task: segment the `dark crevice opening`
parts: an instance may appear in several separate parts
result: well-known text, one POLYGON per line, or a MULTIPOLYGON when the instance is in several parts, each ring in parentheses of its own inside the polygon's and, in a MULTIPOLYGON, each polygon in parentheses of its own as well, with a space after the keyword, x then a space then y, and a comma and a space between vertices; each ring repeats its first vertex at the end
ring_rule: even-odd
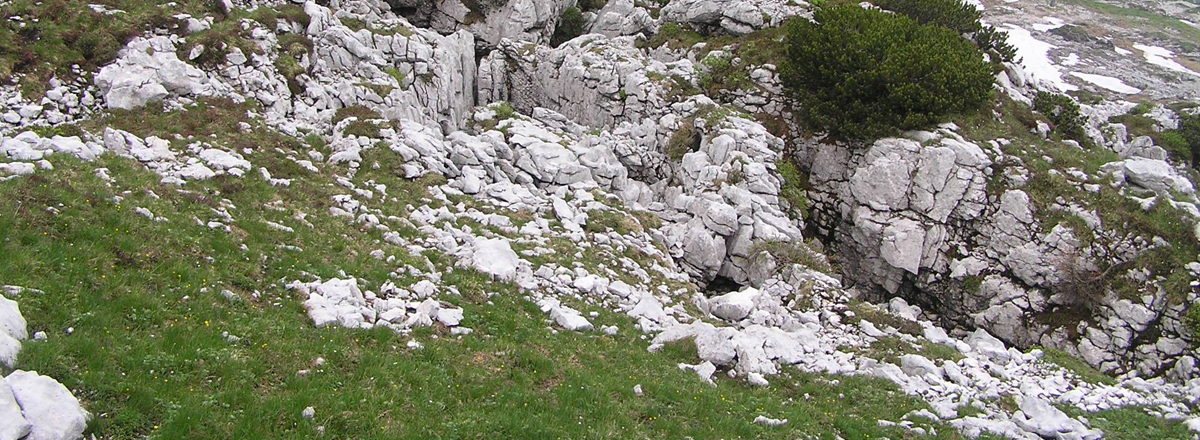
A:
POLYGON ((741 290, 743 286, 732 279, 727 277, 719 275, 707 283, 704 289, 705 295, 709 297, 718 296, 728 293, 741 290))

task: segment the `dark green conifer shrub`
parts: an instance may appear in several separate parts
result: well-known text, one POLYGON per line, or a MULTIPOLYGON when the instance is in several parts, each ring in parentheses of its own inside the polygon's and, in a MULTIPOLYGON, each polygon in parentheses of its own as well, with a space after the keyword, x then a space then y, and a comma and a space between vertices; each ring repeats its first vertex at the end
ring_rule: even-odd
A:
POLYGON ((815 22, 799 19, 789 23, 787 31, 787 56, 783 63, 781 78, 802 106, 797 112, 805 124, 843 138, 868 139, 888 135, 900 130, 924 128, 941 121, 950 114, 976 109, 989 100, 993 82, 992 71, 979 50, 969 41, 947 28, 921 25, 906 16, 865 9, 854 4, 819 9, 814 14, 815 22))
POLYGON ((573 6, 566 9, 561 16, 550 42, 551 47, 556 47, 567 41, 579 36, 583 34, 586 23, 581 11, 576 7, 573 6))

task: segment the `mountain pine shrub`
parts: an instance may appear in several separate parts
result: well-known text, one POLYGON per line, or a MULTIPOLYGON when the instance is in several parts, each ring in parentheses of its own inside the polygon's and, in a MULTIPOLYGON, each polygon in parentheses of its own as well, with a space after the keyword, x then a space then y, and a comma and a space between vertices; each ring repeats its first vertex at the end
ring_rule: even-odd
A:
POLYGON ((1039 91, 1033 100, 1034 110, 1048 117, 1053 125, 1053 130, 1065 138, 1081 141, 1085 139, 1083 128, 1084 121, 1081 115, 1079 105, 1070 97, 1066 95, 1042 91, 1039 91))
POLYGON ((865 9, 853 4, 819 9, 814 14, 815 22, 800 19, 789 22, 786 37, 787 56, 782 65, 781 79, 802 105, 797 113, 808 126, 848 139, 870 139, 888 135, 900 130, 923 128, 941 121, 950 114, 977 109, 989 99, 993 82, 991 70, 980 51, 956 32, 943 27, 921 25, 906 16, 865 9))
POLYGON ((586 24, 586 20, 583 16, 579 8, 573 6, 564 10, 550 42, 551 47, 557 47, 563 43, 583 34, 586 24))

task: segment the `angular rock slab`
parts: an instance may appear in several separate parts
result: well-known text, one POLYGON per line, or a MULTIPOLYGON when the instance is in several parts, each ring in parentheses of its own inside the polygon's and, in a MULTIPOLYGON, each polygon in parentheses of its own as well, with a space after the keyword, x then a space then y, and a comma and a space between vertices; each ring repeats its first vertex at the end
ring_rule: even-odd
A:
POLYGON ((30 431, 25 440, 75 440, 81 438, 90 416, 81 406, 79 402, 66 387, 52 378, 32 372, 18 370, 9 375, 5 380, 10 388, 25 417, 31 424, 30 431))
POLYGON ((0 378, 0 440, 15 440, 20 439, 29 434, 31 427, 29 423, 24 417, 20 408, 11 389, 4 378, 0 378))

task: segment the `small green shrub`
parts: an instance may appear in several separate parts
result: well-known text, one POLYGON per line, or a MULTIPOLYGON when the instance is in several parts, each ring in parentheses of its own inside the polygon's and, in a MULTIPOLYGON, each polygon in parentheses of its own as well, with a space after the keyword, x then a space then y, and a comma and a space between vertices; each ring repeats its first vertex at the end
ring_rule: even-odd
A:
POLYGON ((568 7, 562 14, 554 33, 551 38, 550 43, 551 47, 557 47, 563 43, 583 34, 586 25, 586 21, 583 16, 579 8, 573 7, 568 7))
POLYGON ((1187 328, 1192 334, 1194 340, 1200 338, 1200 303, 1192 303, 1187 310, 1185 318, 1187 328))
POLYGON ((496 120, 501 121, 512 118, 516 117, 517 112, 513 108, 510 103, 506 102, 502 102, 494 106, 493 110, 495 111, 496 115, 496 120))
POLYGON ((680 161, 687 153, 698 150, 702 140, 700 134, 696 129, 694 123, 694 119, 687 119, 682 122, 680 128, 675 131, 669 139, 664 154, 673 161, 680 161))
POLYGON ((1191 156, 1191 161, 1193 168, 1200 167, 1200 114, 1190 114, 1181 112, 1178 132, 1183 141, 1187 143, 1191 156))
POLYGON ((777 171, 782 178, 780 195, 788 204, 789 208, 788 215, 796 219, 802 219, 807 212, 808 208, 808 201, 804 187, 806 180, 801 175, 796 166, 790 161, 786 159, 782 159, 775 162, 777 171))
POLYGON ((307 69, 301 66, 301 60, 305 55, 310 54, 313 48, 313 42, 307 36, 291 33, 279 36, 279 47, 280 52, 274 64, 279 73, 286 78, 289 90, 294 94, 301 94, 305 89, 300 83, 298 77, 303 74, 307 73, 307 69))
POLYGON ((871 139, 903 130, 923 128, 941 121, 951 114, 977 109, 990 98, 993 79, 990 66, 984 62, 982 54, 972 43, 947 28, 920 25, 905 16, 864 9, 854 4, 818 9, 814 15, 817 23, 795 19, 787 26, 787 55, 780 77, 802 105, 797 113, 809 125, 843 138, 871 139))
POLYGON ((1191 150, 1189 144, 1182 134, 1177 130, 1167 130, 1159 134, 1155 144, 1165 149, 1170 155, 1178 160, 1189 162, 1194 168, 1196 165, 1192 160, 1191 150))
POLYGON ((994 62, 1018 62, 1016 48, 1007 42, 1007 33, 999 31, 993 27, 988 25, 984 25, 981 30, 973 34, 973 40, 980 49, 990 55, 994 62))
POLYGON ((1034 110, 1050 119, 1055 132, 1068 139, 1084 140, 1083 127, 1083 121, 1078 104, 1070 97, 1066 95, 1042 91, 1038 91, 1033 102, 1034 110))
POLYGON ((1139 103, 1128 111, 1128 114, 1133 115, 1144 115, 1150 112, 1156 106, 1150 102, 1142 102, 1139 103))

